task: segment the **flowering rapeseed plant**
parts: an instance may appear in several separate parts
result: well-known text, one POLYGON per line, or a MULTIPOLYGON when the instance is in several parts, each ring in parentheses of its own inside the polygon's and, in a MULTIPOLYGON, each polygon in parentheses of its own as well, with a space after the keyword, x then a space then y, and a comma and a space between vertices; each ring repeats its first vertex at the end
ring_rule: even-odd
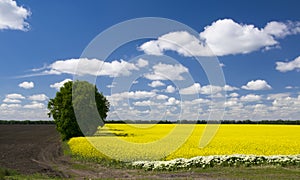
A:
MULTIPOLYGON (((224 157, 237 154, 250 155, 252 156, 243 156, 243 161, 252 163, 253 155, 274 158, 270 155, 300 155, 300 126, 294 125, 221 125, 216 135, 209 145, 203 148, 199 148, 199 142, 205 125, 196 125, 194 130, 190 136, 182 146, 170 154, 165 154, 164 160, 172 160, 178 158, 191 158, 199 156, 208 156, 205 160, 201 159, 201 164, 205 161, 210 162, 211 155, 224 155, 224 157)), ((83 138, 85 137, 72 138, 68 143, 73 154, 85 158, 94 159, 109 158, 113 154, 118 156, 118 160, 128 161, 151 160, 156 158, 158 154, 164 153, 163 150, 169 146, 171 147, 174 140, 180 137, 181 133, 173 134, 173 140, 165 143, 165 147, 151 147, 151 143, 156 141, 169 135, 175 127, 175 124, 138 125, 116 124, 107 124, 97 132, 96 136, 83 138), (150 148, 145 149, 143 145, 135 149, 131 147, 132 143, 139 144, 148 144, 150 148), (117 137, 127 143, 121 144, 116 139, 117 137), (103 154, 102 152, 109 152, 112 154, 103 154), (107 151, 103 151, 105 148, 107 151)), ((177 125, 182 128, 180 132, 184 133, 186 127, 193 125, 177 125)), ((223 156, 220 156, 219 160, 222 161, 223 156)))

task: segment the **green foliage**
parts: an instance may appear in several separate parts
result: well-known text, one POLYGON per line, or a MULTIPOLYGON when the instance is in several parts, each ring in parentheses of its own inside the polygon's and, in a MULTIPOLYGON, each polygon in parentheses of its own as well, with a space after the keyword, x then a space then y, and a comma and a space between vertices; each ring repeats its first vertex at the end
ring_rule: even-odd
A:
POLYGON ((105 97, 99 92, 96 86, 86 81, 76 81, 74 82, 70 81, 65 83, 63 87, 61 87, 59 92, 56 93, 56 97, 54 99, 50 99, 48 105, 49 112, 48 115, 53 117, 57 129, 60 133, 63 140, 67 140, 71 138, 86 135, 93 135, 96 131, 99 126, 104 126, 104 120, 107 116, 107 112, 109 111, 109 103, 105 97))
POLYGON ((9 176, 18 175, 17 171, 13 170, 0 167, 0 180, 3 179, 5 179, 6 176, 9 176))

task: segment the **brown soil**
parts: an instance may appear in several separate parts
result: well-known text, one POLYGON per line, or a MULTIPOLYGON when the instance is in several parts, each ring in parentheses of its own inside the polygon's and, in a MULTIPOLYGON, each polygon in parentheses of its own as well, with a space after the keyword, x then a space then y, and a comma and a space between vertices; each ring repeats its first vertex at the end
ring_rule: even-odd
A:
POLYGON ((204 179, 208 179, 212 178, 206 173, 199 173, 187 171, 188 172, 178 172, 174 173, 166 172, 147 172, 142 170, 109 168, 95 163, 85 163, 72 160, 70 157, 63 155, 62 150, 61 143, 59 139, 59 135, 56 131, 54 125, 0 125, 0 167, 5 168, 14 169, 23 174, 29 174, 38 173, 53 177, 81 179, 94 178, 110 178, 133 179, 169 179, 178 178, 182 179, 191 178, 195 179, 199 178, 204 179))

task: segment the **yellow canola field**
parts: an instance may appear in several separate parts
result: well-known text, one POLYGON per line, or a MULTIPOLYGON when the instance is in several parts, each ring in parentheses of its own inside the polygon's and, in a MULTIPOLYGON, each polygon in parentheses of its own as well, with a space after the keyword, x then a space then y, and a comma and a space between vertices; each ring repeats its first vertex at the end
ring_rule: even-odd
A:
POLYGON ((219 129, 210 143, 203 148, 198 147, 203 132, 206 125, 166 124, 147 125, 137 124, 132 125, 124 124, 107 124, 97 132, 96 136, 84 138, 85 137, 72 138, 68 143, 73 154, 86 158, 94 159, 109 158, 126 161, 145 160, 156 160, 163 159, 168 160, 178 158, 189 158, 197 156, 218 155, 230 155, 234 154, 257 155, 291 155, 300 154, 300 126, 294 125, 220 125, 219 129))

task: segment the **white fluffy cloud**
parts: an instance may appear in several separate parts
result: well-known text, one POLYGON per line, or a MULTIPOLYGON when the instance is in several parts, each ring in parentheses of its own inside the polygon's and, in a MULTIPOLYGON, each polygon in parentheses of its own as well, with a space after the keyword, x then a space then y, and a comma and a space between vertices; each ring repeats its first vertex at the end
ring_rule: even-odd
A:
POLYGON ((232 98, 228 100, 227 100, 224 105, 226 106, 224 107, 234 107, 238 105, 239 104, 237 100, 238 99, 232 98))
POLYGON ((239 94, 237 93, 232 93, 230 94, 229 95, 229 96, 234 98, 239 96, 239 94))
POLYGON ((165 86, 166 85, 162 82, 157 80, 156 81, 152 81, 152 82, 148 84, 149 86, 154 88, 157 87, 161 86, 165 86))
POLYGON ((20 104, 4 104, 6 103, 0 105, 0 107, 3 109, 18 108, 22 107, 21 106, 20 104))
POLYGON ((170 93, 174 93, 176 90, 174 86, 170 85, 168 85, 165 91, 165 92, 170 93))
POLYGON ((18 86, 25 89, 30 89, 34 88, 34 83, 33 82, 29 82, 25 81, 21 83, 18 85, 18 86))
POLYGON ((153 55, 162 55, 163 51, 170 50, 175 51, 184 56, 190 57, 191 56, 210 56, 212 55, 209 48, 208 48, 201 43, 200 42, 198 38, 185 31, 178 31, 176 32, 171 32, 164 35, 163 35, 156 40, 152 40, 145 43, 140 46, 140 50, 143 50, 145 53, 153 55))
POLYGON ((175 97, 170 97, 166 103, 164 104, 167 105, 176 105, 180 104, 180 101, 174 98, 175 97))
POLYGON ((239 90, 239 88, 228 85, 225 85, 224 88, 225 91, 232 91, 239 90))
POLYGON ((258 50, 261 48, 271 46, 278 44, 278 43, 273 36, 265 32, 264 29, 260 29, 254 26, 255 25, 240 24, 236 22, 231 19, 223 19, 212 23, 210 26, 205 27, 204 31, 200 33, 200 38, 204 40, 216 55, 221 56, 231 54, 238 54, 242 53, 243 54, 258 50))
POLYGON ((267 23, 267 24, 264 29, 265 32, 269 34, 279 38, 283 38, 288 35, 291 35, 300 33, 300 22, 295 22, 289 21, 285 23, 281 22, 274 21, 267 23))
POLYGON ((198 83, 194 83, 194 84, 186 88, 180 89, 180 94, 186 94, 184 95, 191 94, 196 94, 200 93, 201 87, 202 86, 198 83))
POLYGON ((174 64, 176 65, 169 64, 159 63, 153 66, 153 72, 148 74, 143 75, 146 76, 144 77, 150 80, 184 80, 184 77, 181 75, 184 73, 189 73, 188 68, 185 67, 180 64, 174 64))
POLYGON ((36 95, 32 95, 28 97, 29 100, 36 101, 44 101, 48 99, 48 97, 44 94, 34 94, 36 95))
POLYGON ((109 99, 107 100, 116 102, 129 99, 141 99, 150 98, 156 95, 156 93, 151 91, 152 92, 144 91, 131 91, 129 92, 115 93, 109 96, 106 97, 109 99))
POLYGON ((148 100, 144 100, 146 101, 139 101, 132 103, 136 106, 151 106, 156 105, 156 103, 152 101, 148 100))
POLYGON ((8 94, 6 95, 4 100, 2 101, 5 103, 15 103, 13 104, 21 103, 21 100, 26 98, 21 94, 18 94, 14 93, 12 94, 8 94))
POLYGON ((13 118, 13 120, 24 120, 28 119, 33 120, 43 120, 45 119, 50 120, 47 115, 48 110, 47 109, 45 104, 37 101, 37 100, 41 100, 46 97, 44 96, 46 95, 38 94, 26 98, 21 94, 13 93, 11 94, 7 94, 4 99, 2 104, 0 106, 0 115, 1 119, 10 120, 13 118), (33 100, 33 101, 27 104, 23 105, 21 104, 22 100, 24 100, 25 104, 27 99, 29 100, 33 100))
POLYGON ((31 15, 31 12, 25 8, 17 5, 16 1, 12 0, 1 0, 0 3, 0 29, 7 29, 20 30, 25 31, 29 29, 29 25, 27 21, 26 23, 26 19, 31 15))
POLYGON ((208 85, 201 87, 202 86, 198 83, 194 83, 194 84, 186 88, 180 89, 180 94, 199 94, 197 93, 209 95, 210 94, 216 94, 222 91, 231 91, 238 90, 239 88, 228 85, 225 85, 223 88, 219 86, 209 85, 208 85))
POLYGON ((24 105, 23 107, 26 109, 41 109, 45 107, 46 106, 42 103, 40 103, 38 102, 34 101, 29 104, 24 105))
POLYGON ((269 94, 267 98, 267 100, 272 100, 285 98, 290 96, 290 93, 279 93, 275 94, 269 94))
POLYGON ((139 70, 139 67, 145 67, 148 62, 145 61, 147 60, 139 59, 137 64, 130 63, 123 60, 115 60, 111 62, 106 62, 101 60, 95 59, 80 58, 78 59, 74 59, 60 60, 56 61, 50 65, 40 69, 35 69, 31 70, 36 73, 34 74, 22 76, 23 77, 35 76, 40 75, 54 75, 67 74, 78 75, 82 76, 83 75, 104 76, 115 77, 132 75, 131 74, 133 70, 139 70), (43 72, 36 72, 41 70, 43 72))
POLYGON ((51 88, 55 88, 56 90, 60 90, 60 89, 66 82, 73 81, 70 79, 66 79, 60 82, 55 83, 50 85, 51 88))
POLYGON ((46 71, 50 74, 56 74, 65 73, 70 74, 85 75, 106 76, 114 77, 130 75, 132 70, 138 70, 138 67, 134 64, 127 62, 123 60, 118 61, 116 60, 111 62, 107 62, 100 60, 96 59, 92 59, 80 58, 82 59, 77 59, 61 60, 57 61, 50 65, 50 71, 46 71))
POLYGON ((293 60, 294 61, 286 62, 276 62, 276 70, 280 71, 281 72, 285 72, 295 70, 295 69, 298 70, 300 69, 300 56, 298 56, 298 57, 293 60))
POLYGON ((283 38, 288 35, 296 34, 300 33, 300 23, 290 21, 285 23, 273 21, 268 23, 264 28, 258 28, 251 24, 240 24, 231 19, 220 19, 210 25, 205 27, 203 32, 199 33, 199 38, 185 31, 171 32, 161 36, 156 40, 152 40, 145 43, 138 48, 146 53, 153 55, 162 55, 164 51, 169 50, 175 51, 180 54, 187 57, 194 56, 212 56, 214 55, 221 56, 233 54, 244 54, 263 49, 268 49, 280 45, 276 38, 283 38))
POLYGON ((293 89, 295 87, 291 86, 286 86, 285 89, 293 89))
POLYGON ((207 86, 203 86, 201 89, 200 93, 203 94, 208 95, 212 94, 216 94, 224 90, 225 89, 219 86, 209 85, 205 85, 207 86))
POLYGON ((249 81, 246 85, 242 86, 242 89, 251 90, 269 90, 273 88, 264 80, 251 80, 253 81, 249 81))
POLYGON ((264 29, 266 33, 271 34, 269 35, 274 35, 276 37, 284 37, 289 34, 289 30, 286 24, 285 24, 281 22, 272 21, 272 22, 267 23, 267 24, 264 29))
POLYGON ((21 100, 17 99, 11 99, 6 97, 3 101, 5 103, 21 103, 21 100))
POLYGON ((243 96, 239 99, 242 101, 251 102, 256 101, 260 101, 261 100, 261 96, 253 94, 250 94, 243 96))
POLYGON ((0 107, 0 113, 1 119, 7 120, 11 120, 12 118, 15 120, 29 120, 27 119, 34 120, 51 120, 47 115, 48 110, 47 110, 46 106, 41 104, 39 105, 31 104, 27 104, 26 108, 19 104, 1 104, 0 107), (43 108, 39 108, 42 107, 43 105, 43 108))
POLYGON ((141 58, 139 59, 138 60, 136 65, 141 68, 144 67, 148 66, 149 62, 146 60, 141 58))
POLYGON ((7 93, 6 98, 13 99, 25 99, 25 97, 23 95, 15 93, 11 93, 13 94, 8 94, 7 93))
POLYGON ((161 94, 160 94, 155 97, 159 100, 164 100, 168 98, 168 96, 161 94))

